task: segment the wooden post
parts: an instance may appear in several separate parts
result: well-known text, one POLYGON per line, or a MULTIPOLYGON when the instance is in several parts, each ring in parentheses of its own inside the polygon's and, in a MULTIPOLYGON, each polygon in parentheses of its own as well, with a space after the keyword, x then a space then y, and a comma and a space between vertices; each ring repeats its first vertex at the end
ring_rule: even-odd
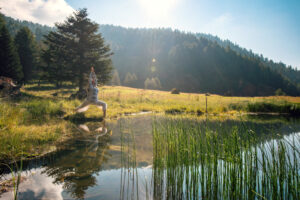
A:
POLYGON ((207 108, 207 96, 210 96, 210 94, 208 93, 205 94, 206 98, 206 113, 208 113, 207 108))

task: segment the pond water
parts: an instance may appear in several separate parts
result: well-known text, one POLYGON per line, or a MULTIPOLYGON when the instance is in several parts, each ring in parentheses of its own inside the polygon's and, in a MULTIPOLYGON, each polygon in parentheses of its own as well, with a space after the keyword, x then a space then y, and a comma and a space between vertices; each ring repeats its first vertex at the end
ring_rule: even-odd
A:
MULTIPOLYGON (((78 131, 78 136, 71 140, 67 141, 54 152, 42 158, 29 161, 24 163, 22 175, 26 179, 21 182, 19 189, 19 199, 135 199, 174 199, 173 193, 175 189, 167 186, 172 178, 167 168, 173 165, 167 165, 161 168, 155 166, 154 159, 164 160, 157 153, 157 142, 153 137, 153 121, 161 123, 165 123, 167 117, 163 116, 144 115, 141 116, 122 118, 115 121, 98 122, 74 123, 74 131, 78 131)), ((245 128, 256 134, 257 142, 261 144, 269 144, 274 141, 287 140, 294 143, 294 148, 299 152, 300 146, 299 142, 300 130, 300 125, 299 120, 286 118, 282 119, 274 118, 266 120, 264 116, 263 118, 249 118, 241 120, 224 119, 220 120, 214 119, 202 119, 195 122, 206 131, 208 126, 212 131, 230 132, 234 129, 245 128)), ((175 194, 178 195, 178 190, 182 196, 176 196, 180 199, 186 199, 211 198, 193 186, 188 185, 186 181, 180 181, 176 174, 176 179, 173 184, 182 184, 181 188, 177 185, 175 194), (189 187, 193 187, 197 195, 190 196, 185 194, 191 192, 189 187)), ((9 192, 1 194, 0 199, 13 199, 13 192, 9 192)), ((182 166, 186 166, 182 161, 182 165, 179 164, 174 167, 178 170, 183 170, 183 168, 178 169, 178 165, 182 166)), ((191 170, 195 163, 189 164, 188 170, 191 170)), ((201 175, 192 173, 188 176, 199 176, 201 175)), ((160 154, 172 159, 172 157, 166 154, 160 154)), ((3 176, 5 179, 11 175, 8 174, 3 176)), ((187 179, 187 174, 183 175, 183 179, 187 179)), ((196 187, 202 187, 200 181, 196 187)), ((201 167, 197 163, 196 168, 201 167)), ((176 172, 172 170, 172 175, 176 172)), ((224 165, 221 163, 219 167, 224 165)))

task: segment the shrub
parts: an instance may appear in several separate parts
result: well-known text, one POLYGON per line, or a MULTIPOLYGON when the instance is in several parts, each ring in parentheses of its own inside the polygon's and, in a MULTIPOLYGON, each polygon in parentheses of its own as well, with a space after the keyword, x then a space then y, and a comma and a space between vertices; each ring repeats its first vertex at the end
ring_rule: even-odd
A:
POLYGON ((171 91, 171 94, 180 94, 180 93, 179 89, 175 88, 174 87, 171 91))
POLYGON ((272 112, 277 113, 284 113, 292 115, 296 115, 299 116, 300 114, 300 104, 284 103, 286 104, 278 104, 263 102, 255 102, 257 103, 252 103, 248 104, 247 109, 247 111, 252 112, 264 112, 268 113, 272 112))
POLYGON ((276 96, 285 96, 286 94, 283 90, 282 92, 282 88, 281 90, 280 88, 276 90, 275 93, 276 96))
POLYGON ((244 106, 242 104, 236 103, 232 103, 228 105, 229 110, 235 110, 240 111, 244 109, 244 106))

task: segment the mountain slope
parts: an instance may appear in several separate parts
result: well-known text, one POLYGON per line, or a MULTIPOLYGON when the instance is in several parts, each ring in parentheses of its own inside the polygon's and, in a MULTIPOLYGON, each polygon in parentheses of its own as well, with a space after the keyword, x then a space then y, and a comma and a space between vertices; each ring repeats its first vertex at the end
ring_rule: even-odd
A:
POLYGON ((102 25, 100 30, 104 37, 110 44, 115 54, 113 58, 114 64, 119 73, 123 81, 127 72, 135 73, 138 80, 132 86, 143 88, 145 79, 153 77, 158 77, 161 83, 162 89, 169 90, 175 87, 187 92, 208 92, 229 95, 251 96, 256 95, 273 95, 276 90, 280 88, 285 92, 291 95, 299 95, 299 91, 293 83, 283 76, 266 65, 257 58, 238 54, 229 47, 223 48, 215 42, 202 37, 198 37, 194 34, 189 34, 169 29, 128 29, 106 25, 102 25), (151 61, 155 58, 155 62, 151 61))
POLYGON ((263 63, 272 69, 283 75, 285 77, 295 83, 300 83, 300 70, 295 69, 297 68, 292 68, 292 66, 286 66, 284 63, 280 62, 277 63, 272 60, 270 60, 267 58, 263 57, 263 55, 259 55, 254 53, 250 50, 248 50, 239 46, 240 45, 235 44, 228 40, 221 40, 219 37, 210 35, 210 34, 197 33, 196 35, 199 37, 203 37, 209 40, 217 42, 220 46, 225 47, 223 48, 229 47, 236 52, 241 55, 249 57, 258 59, 263 63))
POLYGON ((43 35, 45 35, 49 33, 51 31, 56 29, 53 28, 45 25, 41 25, 37 23, 33 23, 28 21, 25 21, 17 20, 7 16, 4 16, 4 19, 6 23, 6 25, 11 35, 14 36, 17 34, 18 30, 25 26, 29 28, 34 34, 36 38, 37 41, 41 41, 43 39, 43 35))

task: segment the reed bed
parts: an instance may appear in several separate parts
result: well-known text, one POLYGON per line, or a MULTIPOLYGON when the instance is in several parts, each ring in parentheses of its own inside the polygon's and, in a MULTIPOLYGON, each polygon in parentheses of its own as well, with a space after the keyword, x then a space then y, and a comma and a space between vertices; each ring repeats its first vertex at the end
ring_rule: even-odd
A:
POLYGON ((300 142, 299 135, 293 135, 292 139, 283 138, 271 140, 267 142, 261 143, 255 138, 255 133, 246 127, 236 127, 229 129, 221 127, 214 129, 197 122, 197 120, 188 120, 181 118, 172 119, 156 119, 153 123, 153 171, 154 199, 300 199, 300 187, 299 148, 300 142))

